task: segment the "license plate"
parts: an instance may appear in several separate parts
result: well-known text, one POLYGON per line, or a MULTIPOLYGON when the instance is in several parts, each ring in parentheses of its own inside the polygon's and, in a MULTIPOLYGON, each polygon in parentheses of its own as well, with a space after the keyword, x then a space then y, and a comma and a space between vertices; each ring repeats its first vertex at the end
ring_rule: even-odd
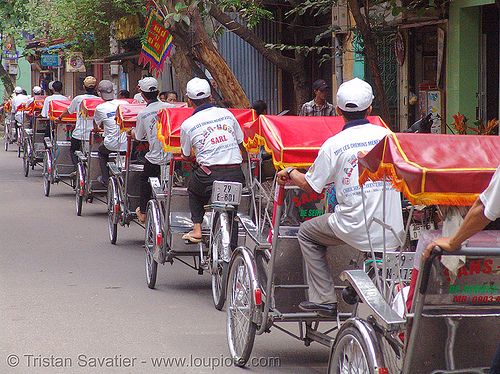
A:
POLYGON ((215 181, 213 182, 212 199, 212 203, 221 204, 226 204, 239 205, 241 201, 242 188, 242 184, 237 182, 215 181))
POLYGON ((400 279, 405 282, 410 282, 412 273, 414 266, 414 260, 415 252, 406 252, 402 253, 396 252, 387 252, 386 255, 386 261, 387 279, 396 281, 400 279), (400 278, 397 275, 399 270, 400 278))
MULTIPOLYGON (((418 240, 420 236, 421 231, 424 229, 424 225, 420 224, 419 224, 414 223, 410 224, 409 232, 410 240, 418 240)), ((433 222, 429 222, 431 223, 427 225, 426 229, 433 230, 435 229, 434 224, 433 222)))

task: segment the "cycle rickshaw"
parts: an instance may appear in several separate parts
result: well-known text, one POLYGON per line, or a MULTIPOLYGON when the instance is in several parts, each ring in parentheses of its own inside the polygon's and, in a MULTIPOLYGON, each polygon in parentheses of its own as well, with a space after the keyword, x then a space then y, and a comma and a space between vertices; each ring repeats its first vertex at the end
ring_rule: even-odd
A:
POLYGON ((49 120, 40 116, 40 113, 43 107, 45 96, 35 96, 34 100, 26 107, 28 115, 31 119, 31 128, 24 127, 23 156, 23 168, 25 177, 28 177, 30 168, 33 170, 36 165, 43 164, 45 149, 44 135, 49 124, 49 120))
POLYGON ((11 112, 12 106, 12 100, 10 99, 3 104, 5 119, 4 126, 5 124, 5 132, 4 136, 5 146, 5 151, 9 151, 8 150, 9 145, 14 143, 16 138, 16 128, 14 122, 13 116, 11 112))
MULTIPOLYGON (((233 224, 233 217, 236 211, 247 220, 251 210, 249 204, 249 194, 244 192, 241 184, 232 182, 214 182, 214 193, 228 187, 236 189, 243 198, 235 204, 234 200, 227 201, 215 198, 213 193, 209 212, 205 214, 202 226, 203 241, 195 244, 182 240, 182 235, 192 229, 187 190, 192 172, 192 163, 182 160, 180 153, 180 128, 183 121, 193 113, 193 108, 169 108, 158 111, 158 137, 162 142, 165 151, 171 153, 170 163, 162 169, 161 178, 150 178, 154 198, 149 201, 146 219, 146 233, 145 238, 147 283, 149 288, 155 288, 158 264, 172 263, 177 260, 197 271, 200 275, 207 270, 212 276, 213 301, 217 309, 221 309, 224 304, 228 265, 232 247, 236 247, 238 239, 238 226, 233 224)), ((254 121, 256 117, 254 109, 229 109, 242 127, 244 123, 254 121)), ((243 168, 249 168, 249 164, 243 164, 243 168)))
MULTIPOLYGON (((77 170, 75 184, 75 194, 76 212, 79 217, 82 213, 83 201, 91 203, 95 196, 98 200, 98 194, 105 194, 107 190, 104 185, 97 180, 97 176, 101 175, 97 149, 100 144, 103 140, 99 132, 95 132, 93 128, 90 133, 89 141, 84 143, 83 150, 75 152, 78 160, 77 170)), ((93 120, 94 112, 96 106, 104 102, 100 97, 93 99, 84 99, 80 105, 80 113, 85 120, 93 120)))
MULTIPOLYGON (((339 299, 337 316, 331 317, 322 316, 315 312, 299 311, 298 304, 304 300, 307 287, 301 267, 302 259, 297 239, 299 224, 307 218, 323 214, 325 209, 324 194, 307 193, 293 185, 279 186, 267 193, 271 198, 266 197, 268 204, 259 215, 255 223, 239 221, 247 234, 246 243, 235 250, 230 261, 227 295, 227 329, 229 349, 234 363, 239 366, 244 366, 250 356, 256 334, 260 335, 275 328, 304 342, 307 347, 313 341, 329 347, 341 327, 351 317, 353 306, 339 299), (298 333, 287 326, 290 322, 298 323, 298 333), (273 214, 267 214, 271 207, 273 214)), ((309 167, 316 158, 318 150, 325 140, 341 131, 344 125, 342 117, 294 117, 264 115, 244 130, 248 137, 246 149, 262 145, 271 154, 276 169, 292 166, 303 169, 309 167)), ((335 254, 345 254, 345 260, 334 269, 337 273, 339 268, 370 268, 369 251, 357 251, 345 244, 336 249, 335 254)), ((389 308, 384 316, 392 323, 401 319, 389 308)), ((371 124, 387 127, 379 117, 369 117, 371 124)), ((263 194, 260 184, 256 184, 255 197, 263 194)), ((344 287, 336 286, 337 293, 343 292, 344 287)), ((339 274, 333 274, 335 279, 339 274)))
MULTIPOLYGON (((116 157, 116 162, 109 162, 110 176, 108 183, 107 196, 108 228, 109 237, 112 244, 116 244, 117 239, 118 223, 122 226, 129 225, 133 220, 142 227, 143 225, 136 220, 137 216, 135 210, 139 205, 139 178, 143 168, 143 157, 147 151, 148 147, 147 142, 138 142, 128 139, 126 156, 124 158, 120 156, 116 157)), ((135 127, 138 113, 147 106, 145 104, 123 104, 118 106, 116 114, 116 121, 122 131, 126 131, 128 128, 135 127)))
MULTIPOLYGON (((107 202, 99 198, 103 195, 107 194, 107 188, 98 179, 101 174, 98 151, 98 148, 103 140, 102 136, 100 131, 96 131, 92 128, 88 143, 85 143, 82 151, 75 151, 79 161, 77 168, 77 172, 75 186, 75 192, 76 212, 79 217, 82 213, 83 201, 91 203, 96 199, 107 204, 107 202)), ((81 115, 87 120, 92 120, 94 116, 95 108, 105 101, 100 98, 86 99, 82 101, 80 108, 81 115)), ((115 162, 116 152, 109 154, 111 162, 115 162)), ((136 103, 135 99, 120 99, 125 102, 132 103, 136 103)))
POLYGON ((24 130, 29 127, 29 120, 28 120, 26 104, 25 101, 18 106, 16 110, 16 114, 21 112, 21 117, 22 119, 20 123, 15 120, 15 115, 13 115, 13 124, 15 128, 16 136, 14 141, 18 147, 18 157, 21 157, 21 153, 23 152, 24 148, 25 138, 27 135, 24 130))
MULTIPOLYGON (((498 320, 500 316, 500 244, 498 231, 485 231, 471 238, 465 247, 455 252, 442 253, 435 248, 428 260, 421 264, 422 251, 433 239, 418 245, 413 266, 408 267, 405 251, 399 254, 399 258, 382 252, 381 262, 373 261, 379 267, 371 278, 363 270, 345 270, 340 277, 348 283, 347 290, 355 305, 351 316, 341 327, 332 345, 328 373, 393 373, 416 374, 487 373, 500 335, 498 320), (400 304, 399 312, 394 315, 395 304, 400 304), (412 272, 410 285, 405 273, 412 272), (406 297, 405 287, 410 291, 406 297)), ((494 136, 439 135, 431 134, 392 134, 387 136, 367 154, 359 156, 360 182, 389 180, 414 204, 446 206, 470 206, 485 188, 500 162, 498 151, 500 140, 494 136)), ((452 220, 449 215, 444 217, 443 226, 452 220)), ((370 222, 370 224, 385 224, 382 222, 370 222)), ((442 235, 438 231, 434 237, 442 235)))
POLYGON ((61 182, 73 188, 74 186, 74 180, 71 175, 74 169, 70 154, 71 138, 71 134, 76 122, 76 113, 65 116, 60 124, 56 124, 54 121, 71 103, 71 101, 66 101, 52 100, 49 105, 50 131, 49 136, 44 138, 46 148, 43 163, 43 180, 44 194, 48 197, 50 193, 50 188, 52 184, 61 182))

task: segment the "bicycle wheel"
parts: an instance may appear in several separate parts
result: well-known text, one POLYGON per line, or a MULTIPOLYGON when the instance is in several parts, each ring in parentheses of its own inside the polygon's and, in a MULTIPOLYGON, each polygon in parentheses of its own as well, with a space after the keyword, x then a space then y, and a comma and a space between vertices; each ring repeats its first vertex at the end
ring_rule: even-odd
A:
POLYGON ((85 183, 84 176, 84 172, 83 167, 81 163, 79 163, 77 167, 77 170, 75 186, 75 194, 76 210, 77 216, 81 216, 82 212, 83 199, 85 183))
POLYGON ((371 361, 366 342, 358 329, 354 327, 348 327, 339 333, 341 334, 337 338, 333 353, 329 363, 328 374, 375 374, 374 365, 371 361))
POLYGON ((23 162, 24 176, 28 178, 30 166, 30 158, 31 154, 28 140, 25 140, 24 145, 23 158, 23 162))
POLYGON ((231 265, 229 277, 227 300, 228 304, 227 309, 227 330, 229 349, 235 365, 240 366, 244 366, 249 359, 253 346, 257 326, 252 320, 252 315, 255 308, 253 295, 254 289, 250 276, 250 268, 251 264, 248 264, 242 254, 238 254, 234 259, 231 265))
POLYGON ((148 205, 146 220, 145 245, 146 274, 147 278, 147 285, 152 290, 155 286, 157 275, 157 270, 158 264, 154 258, 155 250, 160 250, 161 240, 162 236, 161 231, 161 221, 160 214, 157 203, 152 200, 148 205))
POLYGON ((46 151, 44 156, 43 167, 43 179, 44 193, 46 197, 48 197, 50 193, 51 178, 52 166, 51 158, 49 154, 50 151, 46 151))
POLYGON ((229 267, 230 249, 230 237, 229 228, 227 224, 227 214, 219 212, 215 214, 213 225, 211 241, 211 277, 212 293, 214 305, 217 310, 222 310, 226 300, 227 280, 229 267))
POLYGON ((23 148, 23 141, 22 134, 20 128, 21 127, 17 127, 17 136, 18 154, 18 158, 22 157, 21 156, 21 152, 23 148))
POLYGON ((116 182, 114 178, 110 178, 107 192, 108 216, 108 232, 111 244, 116 244, 117 238, 117 228, 118 216, 120 212, 120 207, 117 186, 116 182))

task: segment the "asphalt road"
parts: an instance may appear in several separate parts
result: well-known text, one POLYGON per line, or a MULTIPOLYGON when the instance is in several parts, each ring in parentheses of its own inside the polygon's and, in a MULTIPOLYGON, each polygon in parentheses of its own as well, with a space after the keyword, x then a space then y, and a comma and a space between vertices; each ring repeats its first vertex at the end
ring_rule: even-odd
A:
POLYGON ((81 218, 76 215, 73 191, 68 185, 52 185, 50 197, 44 197, 40 165, 25 178, 22 172, 22 164, 14 145, 6 152, 0 139, 0 254, 0 373, 222 373, 326 373, 329 349, 314 343, 308 348, 299 341, 275 329, 271 333, 256 337, 248 369, 232 368, 226 337, 226 313, 215 309, 212 304, 209 274, 201 276, 178 261, 172 265, 160 266, 156 290, 151 290, 146 286, 142 228, 134 224, 128 228, 118 227, 118 245, 111 245, 108 239, 106 205, 98 201, 84 205, 81 218))

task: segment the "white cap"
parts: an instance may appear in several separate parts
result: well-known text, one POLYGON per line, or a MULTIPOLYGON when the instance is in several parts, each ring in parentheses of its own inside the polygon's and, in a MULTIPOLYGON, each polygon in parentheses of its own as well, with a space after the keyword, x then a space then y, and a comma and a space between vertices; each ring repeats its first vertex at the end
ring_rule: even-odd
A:
POLYGON ((188 98, 196 100, 197 99, 201 99, 208 98, 211 94, 210 86, 207 80, 201 79, 196 77, 192 79, 187 83, 186 94, 188 98))
POLYGON ((38 95, 41 94, 42 90, 40 86, 34 86, 32 90, 34 94, 38 95))
POLYGON ((150 92, 157 91, 158 89, 158 82, 155 78, 151 77, 145 77, 138 81, 138 83, 139 89, 144 92, 150 92))
POLYGON ((374 98, 371 85, 364 81, 358 78, 355 78, 343 83, 339 88, 337 92, 337 106, 342 110, 348 112, 358 112, 366 110, 371 105, 374 98))
POLYGON ((48 85, 48 89, 51 90, 53 90, 53 85, 55 81, 50 81, 48 85))
POLYGON ((14 93, 18 94, 22 93, 23 90, 22 87, 18 86, 17 85, 14 89, 14 93))

